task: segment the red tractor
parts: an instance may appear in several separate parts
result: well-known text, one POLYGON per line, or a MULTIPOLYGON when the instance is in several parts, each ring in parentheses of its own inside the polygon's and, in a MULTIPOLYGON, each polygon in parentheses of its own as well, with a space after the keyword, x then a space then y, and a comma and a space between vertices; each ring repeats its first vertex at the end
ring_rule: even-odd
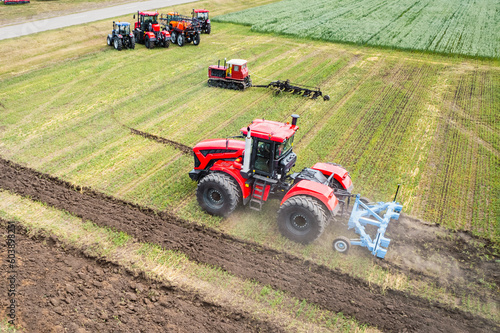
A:
POLYGON ((229 89, 242 90, 252 86, 252 82, 248 70, 246 60, 238 59, 233 59, 228 62, 224 61, 224 66, 220 66, 220 59, 216 67, 215 65, 209 66, 208 73, 208 85, 211 86, 229 89))
POLYGON ((292 115, 292 123, 283 123, 261 119, 254 120, 249 126, 240 130, 245 141, 233 139, 214 139, 201 141, 193 148, 194 156, 194 169, 188 173, 191 179, 198 182, 197 199, 201 207, 210 214, 220 216, 229 216, 238 204, 248 205, 251 209, 260 210, 264 202, 273 197, 281 200, 281 206, 278 212, 278 224, 280 232, 291 240, 306 244, 311 242, 321 235, 331 217, 336 216, 340 205, 345 205, 350 197, 353 187, 351 179, 347 171, 336 163, 317 163, 311 168, 306 168, 298 173, 290 173, 291 168, 295 165, 297 157, 292 148, 295 133, 298 129, 297 123, 298 115, 292 115))
POLYGON ((193 9, 192 14, 192 18, 196 19, 200 22, 201 26, 201 32, 203 33, 210 34, 211 32, 211 23, 209 17, 209 11, 205 9, 193 9))
MULTIPOLYGON (((159 45, 168 48, 170 44, 170 33, 164 30, 162 31, 158 22, 158 12, 138 12, 137 16, 137 20, 134 27, 134 35, 136 43, 144 44, 148 49, 152 49, 155 45, 159 45)), ((134 17, 135 20, 135 14, 134 17)))

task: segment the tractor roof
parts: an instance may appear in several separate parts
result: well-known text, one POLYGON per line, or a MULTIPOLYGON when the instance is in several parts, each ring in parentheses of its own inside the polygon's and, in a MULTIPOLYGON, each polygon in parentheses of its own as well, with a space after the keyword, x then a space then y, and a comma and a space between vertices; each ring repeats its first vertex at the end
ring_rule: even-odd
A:
MULTIPOLYGON (((287 123, 283 123, 261 119, 256 119, 248 126, 251 130, 251 136, 263 139, 274 141, 280 143, 289 138, 298 130, 298 126, 287 123)), ((245 135, 247 135, 247 127, 243 127, 240 131, 245 135)))
POLYGON ((197 13, 208 13, 209 11, 210 10, 200 9, 195 9, 194 12, 197 13))
POLYGON ((128 26, 131 24, 127 22, 119 22, 117 23, 116 24, 116 25, 121 26, 128 26))
POLYGON ((139 15, 148 16, 157 16, 158 14, 158 12, 154 12, 150 11, 152 12, 139 12, 139 15))
POLYGON ((247 63, 247 61, 242 59, 232 59, 228 61, 227 64, 232 65, 237 65, 241 66, 247 63))

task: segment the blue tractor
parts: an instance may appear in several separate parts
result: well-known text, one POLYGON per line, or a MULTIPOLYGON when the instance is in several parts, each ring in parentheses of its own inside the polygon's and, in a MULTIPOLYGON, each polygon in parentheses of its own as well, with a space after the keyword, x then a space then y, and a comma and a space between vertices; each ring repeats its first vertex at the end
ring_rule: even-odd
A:
POLYGON ((128 48, 133 49, 135 48, 135 39, 134 35, 130 30, 130 23, 126 22, 119 22, 117 23, 113 21, 113 28, 112 33, 107 36, 107 42, 108 46, 114 46, 115 49, 120 51, 124 48, 128 48))

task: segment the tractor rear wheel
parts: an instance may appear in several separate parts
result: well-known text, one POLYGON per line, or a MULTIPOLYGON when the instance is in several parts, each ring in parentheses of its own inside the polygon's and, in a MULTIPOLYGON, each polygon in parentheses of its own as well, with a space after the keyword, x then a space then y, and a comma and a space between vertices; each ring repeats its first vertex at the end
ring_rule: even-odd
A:
POLYGON ((115 38, 113 44, 114 42, 114 48, 119 51, 121 51, 123 47, 122 40, 116 37, 115 38))
POLYGON ((282 205, 278 212, 278 226, 282 235, 294 241, 304 244, 309 244, 319 237, 323 232, 327 223, 326 215, 324 209, 320 203, 311 197, 299 195, 290 198, 282 205))
POLYGON ((226 217, 232 213, 240 200, 240 192, 236 183, 229 175, 221 173, 211 173, 202 179, 199 183, 197 189, 197 199, 200 206, 211 215, 223 216, 226 217))
POLYGON ((177 41, 177 35, 175 31, 172 31, 171 34, 171 41, 174 45, 177 41))
POLYGON ((107 40, 107 45, 110 46, 112 45, 112 42, 110 37, 108 35, 107 40))
POLYGON ((179 35, 177 38, 177 43, 181 48, 184 44, 184 37, 183 35, 179 35))
POLYGON ((196 47, 197 46, 200 44, 200 35, 198 34, 196 34, 193 39, 193 43, 196 47))

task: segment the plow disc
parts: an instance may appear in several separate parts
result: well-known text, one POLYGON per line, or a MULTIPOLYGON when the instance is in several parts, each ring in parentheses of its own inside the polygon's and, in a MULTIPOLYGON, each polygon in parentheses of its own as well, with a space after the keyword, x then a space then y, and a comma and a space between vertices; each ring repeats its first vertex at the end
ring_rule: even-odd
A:
POLYGON ((327 101, 331 98, 327 95, 323 95, 319 87, 311 87, 303 85, 300 85, 292 83, 288 80, 283 81, 278 79, 277 81, 273 81, 267 85, 254 85, 254 87, 270 88, 275 90, 277 94, 284 92, 289 92, 296 95, 299 95, 313 99, 317 99, 319 97, 323 97, 323 100, 327 101))

